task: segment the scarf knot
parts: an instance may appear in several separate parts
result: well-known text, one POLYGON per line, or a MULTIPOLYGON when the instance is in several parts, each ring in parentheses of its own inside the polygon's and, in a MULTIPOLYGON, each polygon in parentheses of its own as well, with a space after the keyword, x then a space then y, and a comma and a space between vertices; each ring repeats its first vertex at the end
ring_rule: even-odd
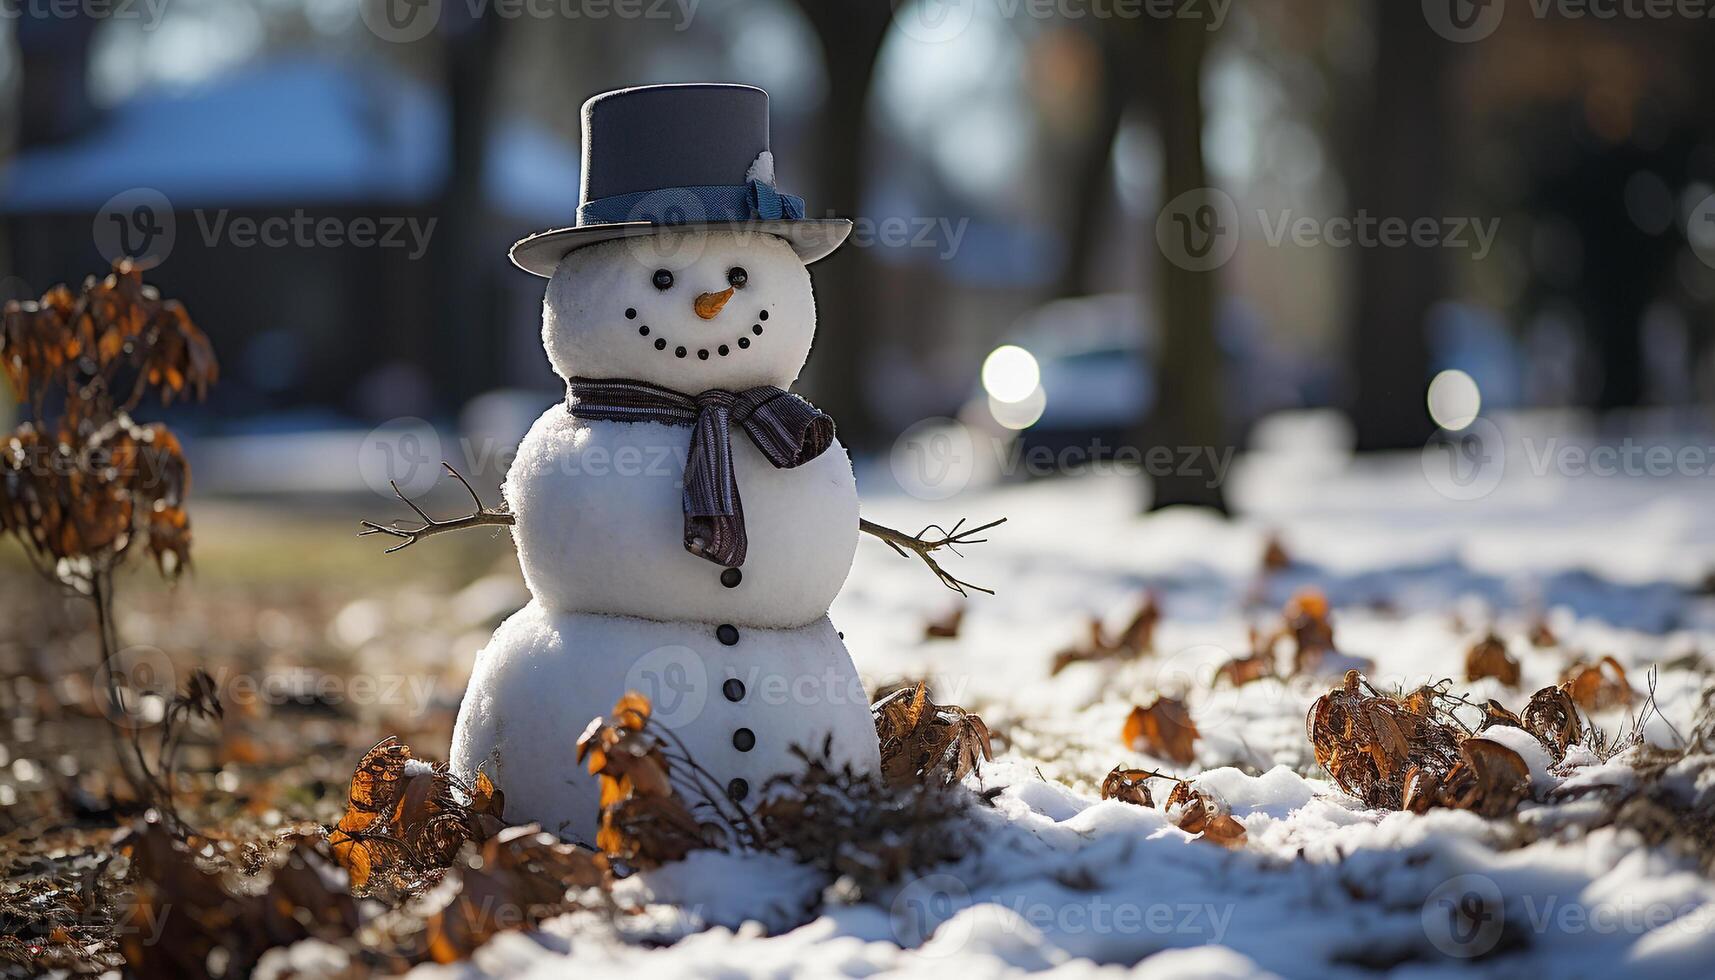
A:
POLYGON ((760 386, 737 392, 714 388, 692 396, 640 380, 573 378, 568 385, 568 411, 578 418, 602 421, 651 422, 692 427, 682 493, 685 550, 728 568, 742 566, 748 547, 744 515, 732 463, 730 430, 737 425, 771 464, 778 468, 794 468, 819 456, 834 442, 834 421, 804 399, 774 386, 760 386))

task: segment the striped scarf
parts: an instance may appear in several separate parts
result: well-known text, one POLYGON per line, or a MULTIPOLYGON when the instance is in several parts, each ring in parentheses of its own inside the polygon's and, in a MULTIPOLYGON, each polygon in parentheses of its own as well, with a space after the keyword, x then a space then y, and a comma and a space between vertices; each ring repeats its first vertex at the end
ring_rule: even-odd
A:
POLYGON ((641 381, 574 378, 568 384, 568 411, 577 418, 596 421, 651 422, 692 427, 682 498, 685 549, 693 554, 726 567, 738 567, 746 560, 747 542, 743 513, 732 462, 730 438, 732 426, 738 425, 775 468, 794 468, 820 456, 834 441, 835 422, 804 399, 773 386, 760 386, 737 392, 714 389, 692 396, 641 381))

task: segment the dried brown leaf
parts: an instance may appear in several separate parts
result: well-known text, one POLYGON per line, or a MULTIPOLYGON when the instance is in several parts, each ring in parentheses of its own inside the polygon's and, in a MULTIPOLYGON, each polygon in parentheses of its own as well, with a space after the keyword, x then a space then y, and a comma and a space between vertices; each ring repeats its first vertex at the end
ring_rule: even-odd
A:
POLYGON ((1211 686, 1224 680, 1236 687, 1260 680, 1277 676, 1277 664, 1272 650, 1259 650, 1246 657, 1236 657, 1219 666, 1211 686))
POLYGON ((1164 807, 1168 815, 1181 829, 1202 839, 1230 849, 1242 848, 1246 842, 1247 834, 1243 824, 1233 817, 1224 801, 1213 794, 1192 787, 1188 782, 1179 781, 1170 793, 1164 807))
POLYGON ((533 928, 546 919, 577 907, 579 902, 567 893, 609 886, 608 864, 602 855, 558 841, 535 825, 508 828, 479 845, 469 845, 453 866, 459 888, 447 905, 432 914, 425 923, 428 957, 438 963, 455 963, 469 958, 479 947, 503 930, 533 928))
POLYGON ((577 742, 577 755, 598 778, 600 814, 596 846, 609 858, 634 869, 647 869, 682 858, 692 850, 712 845, 712 829, 700 823, 674 788, 670 763, 663 742, 651 725, 652 705, 644 695, 630 690, 617 701, 610 717, 593 721, 577 742))
POLYGON ((1271 573, 1280 571, 1290 568, 1293 563, 1291 557, 1284 547, 1279 537, 1272 534, 1267 538, 1261 560, 1261 565, 1264 573, 1271 573))
POLYGON ((1565 685, 1541 688, 1530 699, 1521 717, 1521 725, 1534 734, 1550 751, 1557 761, 1563 758, 1568 747, 1579 741, 1583 734, 1583 727, 1579 718, 1577 704, 1565 685))
POLYGON ((1606 655, 1594 664, 1583 662, 1573 664, 1561 681, 1577 705, 1589 713, 1632 704, 1636 696, 1628 681, 1624 667, 1611 655, 1606 655))
POLYGON ((1520 665, 1508 652, 1505 642, 1494 634, 1490 634, 1467 650, 1465 665, 1467 681, 1474 681, 1491 676, 1507 686, 1516 686, 1520 678, 1520 665))
POLYGON ((1528 795, 1530 780, 1528 767, 1516 751, 1500 743, 1474 735, 1460 743, 1461 760, 1447 775, 1437 795, 1440 804, 1452 808, 1469 810, 1490 818, 1511 814, 1528 795))
POLYGON ((1404 801, 1407 777, 1415 767, 1437 777, 1456 763, 1459 731, 1446 720, 1438 704, 1439 694, 1432 688, 1421 688, 1400 699, 1373 692, 1356 671, 1348 671, 1342 686, 1317 699, 1307 717, 1307 729, 1317 760, 1342 789, 1376 808, 1400 809, 1404 801))
POLYGON ((1101 799, 1116 799, 1126 803, 1148 807, 1154 807, 1153 798, 1147 784, 1148 779, 1159 774, 1149 770, 1131 769, 1117 765, 1104 779, 1101 789, 1101 799))
POLYGON ((1199 734, 1190 716, 1188 708, 1178 699, 1159 697, 1148 707, 1134 707, 1128 717, 1122 731, 1122 743, 1133 750, 1143 751, 1185 766, 1195 760, 1194 744, 1199 734))
POLYGON ((1140 606, 1117 637, 1108 639, 1100 619, 1092 618, 1088 625, 1088 637, 1084 644, 1063 649, 1055 654, 1050 667, 1050 676, 1056 675, 1073 663, 1104 660, 1123 660, 1134 659, 1153 651, 1153 632, 1161 617, 1159 605, 1153 592, 1146 592, 1140 606))
POLYGON ((963 605, 955 605, 939 618, 929 621, 925 626, 924 635, 926 639, 949 639, 958 637, 965 611, 963 605))
POLYGON ((952 785, 994 757, 990 732, 980 716, 953 705, 937 705, 929 699, 926 685, 920 682, 914 687, 893 692, 872 705, 872 715, 876 725, 885 784, 896 787, 926 783, 952 785))

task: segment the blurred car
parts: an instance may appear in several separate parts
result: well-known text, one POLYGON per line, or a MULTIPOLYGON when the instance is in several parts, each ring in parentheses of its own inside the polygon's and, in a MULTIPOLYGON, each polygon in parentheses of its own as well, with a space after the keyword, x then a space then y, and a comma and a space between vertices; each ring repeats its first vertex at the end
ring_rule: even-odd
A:
POLYGON ((1018 432, 1027 446, 1044 445, 1056 450, 1071 445, 1087 446, 1098 440, 1111 447, 1127 436, 1154 406, 1156 391, 1152 361, 1155 337, 1140 296, 1125 294, 1106 294, 1053 301, 1023 316, 1011 332, 1015 342, 999 347, 988 356, 961 417, 969 424, 1018 432))
MULTIPOLYGON (((998 432, 1017 443, 1013 451, 1045 447, 1052 453, 1075 447, 1093 462, 1120 446, 1133 444, 1138 431, 1156 407, 1159 332, 1141 294, 1119 293, 1055 300, 1024 315, 1009 333, 1012 340, 989 353, 960 416, 966 424, 998 432)), ((1231 413, 1228 421, 1235 436, 1267 412, 1325 401, 1332 389, 1331 369, 1312 358, 1291 355, 1272 343, 1260 316, 1236 300, 1222 306, 1217 323, 1224 378, 1224 401, 1231 413)))

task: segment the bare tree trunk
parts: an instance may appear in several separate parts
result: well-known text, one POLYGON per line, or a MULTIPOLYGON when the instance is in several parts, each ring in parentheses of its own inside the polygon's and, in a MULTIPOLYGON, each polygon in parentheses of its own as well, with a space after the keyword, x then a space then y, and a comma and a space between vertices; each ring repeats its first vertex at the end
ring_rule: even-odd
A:
MULTIPOLYGON (((856 218, 861 202, 865 160, 869 139, 868 107, 875 60, 891 20, 891 5, 874 0, 801 0, 800 7, 816 32, 822 48, 829 89, 827 104, 822 111, 817 150, 822 200, 809 204, 812 218, 829 212, 856 218)), ((874 261, 860 248, 847 247, 816 268, 819 320, 810 393, 820 406, 837 420, 842 440, 849 446, 869 446, 879 436, 864 393, 873 328, 874 261)))
POLYGON ((1071 191, 1065 237, 1067 253, 1054 293, 1058 297, 1079 296, 1089 288, 1092 260, 1098 252, 1098 241, 1110 184, 1108 178, 1113 146, 1120 129, 1127 100, 1128 73, 1115 31, 1103 29, 1095 32, 1101 53, 1100 104, 1096 121, 1080 150, 1078 162, 1070 169, 1071 191))
POLYGON ((490 280, 481 272, 494 266, 486 237, 484 185, 489 116, 504 25, 499 17, 468 14, 449 8, 440 28, 445 32, 444 94, 449 108, 449 173, 439 201, 439 220, 432 248, 433 288, 440 298, 440 361, 430 366, 441 396, 454 399, 455 407, 475 395, 496 372, 497 345, 488 342, 492 326, 485 322, 485 284, 490 280))
MULTIPOLYGON (((1154 414, 1146 425, 1144 446, 1173 449, 1176 464, 1191 447, 1221 451, 1227 441, 1220 358, 1215 336, 1217 270, 1195 271, 1175 262, 1156 249, 1157 319, 1162 340, 1156 373, 1160 395, 1154 414)), ((1144 31, 1143 55, 1158 64, 1158 116, 1163 146, 1163 173, 1161 199, 1164 205, 1184 193, 1208 186, 1202 145, 1203 129, 1202 73, 1207 35, 1200 23, 1175 17, 1144 31)), ((1218 474, 1203 467, 1174 466, 1154 471, 1151 511, 1180 504, 1208 507, 1225 514, 1228 510, 1218 474)), ((1155 241, 1154 227, 1149 228, 1148 240, 1155 241)))
MULTIPOLYGON (((1377 218, 1441 217, 1445 205, 1442 190, 1450 162, 1447 147, 1449 126, 1444 97, 1449 44, 1425 29, 1419 9, 1396 0, 1376 0, 1377 49, 1369 110, 1349 168, 1354 192, 1351 208, 1377 218)), ((1391 248, 1371 247, 1358 249, 1357 294, 1349 344, 1351 411, 1360 451, 1422 447, 1434 430, 1423 399, 1430 369, 1424 322, 1434 303, 1445 295, 1447 282, 1445 248, 1411 246, 1391 248)))
POLYGON ((104 16, 88 13, 73 17, 60 16, 46 9, 8 4, 16 19, 16 40, 21 63, 16 137, 17 150, 74 138, 97 120, 99 114, 90 96, 88 79, 93 37, 104 16))

